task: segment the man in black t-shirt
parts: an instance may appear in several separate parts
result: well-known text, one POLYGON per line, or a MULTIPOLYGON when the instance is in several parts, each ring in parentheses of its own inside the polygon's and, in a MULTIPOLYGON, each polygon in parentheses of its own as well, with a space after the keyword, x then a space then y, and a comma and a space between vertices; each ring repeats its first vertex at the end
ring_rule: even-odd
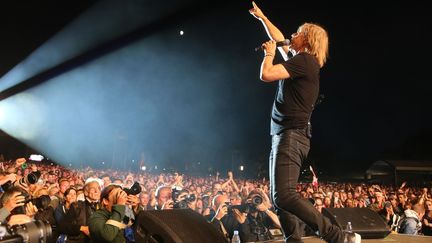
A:
POLYGON ((303 221, 323 238, 326 242, 339 243, 344 242, 344 234, 338 226, 331 224, 329 220, 321 215, 310 202, 300 197, 296 189, 302 163, 307 157, 310 147, 310 135, 308 127, 314 106, 319 94, 319 75, 320 69, 325 64, 328 53, 328 36, 326 31, 319 25, 308 23, 301 25, 296 33, 292 34, 289 46, 281 46, 279 50, 285 61, 280 64, 273 64, 276 48, 276 42, 285 40, 284 35, 269 20, 253 2, 253 8, 249 10, 251 14, 262 22, 271 40, 266 42, 261 46, 265 54, 261 66, 260 79, 265 82, 271 82, 278 81, 278 87, 272 109, 271 122, 272 150, 270 156, 270 176, 271 194, 274 206, 280 219, 286 242, 302 242, 301 238, 304 232, 299 220, 303 221), (288 52, 294 55, 288 60, 288 52))

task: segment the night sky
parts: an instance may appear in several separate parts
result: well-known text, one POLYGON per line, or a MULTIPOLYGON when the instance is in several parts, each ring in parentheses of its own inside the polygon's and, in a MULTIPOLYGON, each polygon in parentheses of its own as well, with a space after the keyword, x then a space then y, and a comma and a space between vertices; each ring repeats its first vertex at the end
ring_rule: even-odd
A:
MULTIPOLYGON (((363 170, 376 160, 395 159, 432 160, 431 80, 430 76, 432 24, 426 7, 397 1, 363 1, 329 4, 322 1, 283 1, 260 0, 256 2, 271 21, 288 37, 304 22, 319 23, 328 30, 330 41, 330 56, 321 73, 321 93, 326 97, 312 115, 313 135, 309 162, 326 174, 363 170)), ((127 30, 135 25, 141 30, 132 36, 117 30, 117 36, 106 38, 111 43, 110 48, 97 51, 95 55, 79 59, 75 64, 88 58, 95 62, 103 57, 147 38, 151 41, 145 48, 153 48, 162 55, 160 76, 173 78, 172 82, 162 80, 152 83, 153 93, 161 91, 153 102, 161 104, 158 108, 165 109, 164 105, 170 106, 162 117, 157 116, 153 122, 163 124, 158 118, 173 120, 174 127, 164 129, 147 150, 159 151, 163 149, 167 160, 189 160, 195 156, 200 160, 209 162, 239 160, 266 164, 270 146, 269 126, 271 107, 276 89, 276 83, 266 84, 259 80, 259 67, 262 60, 262 53, 253 51, 255 47, 268 39, 260 22, 247 13, 252 2, 242 0, 217 2, 183 1, 184 5, 175 1, 137 1, 142 8, 163 9, 164 13, 144 27, 136 23, 122 27, 127 30), (163 75, 182 68, 186 74, 168 76, 163 75), (173 89, 174 96, 167 96, 166 87, 173 89), (182 56, 192 61, 182 64, 182 56), (162 141, 171 141, 169 146, 162 141), (179 34, 180 29, 184 31, 184 35, 179 34), (170 110, 174 105, 175 111, 170 110)), ((38 1, 34 3, 15 1, 11 3, 2 3, 0 19, 1 40, 0 51, 0 77, 5 74, 84 13, 100 3, 96 1, 38 1)), ((132 137, 136 134, 145 134, 146 126, 139 126, 140 117, 132 115, 135 121, 131 126, 137 132, 129 134, 128 126, 122 127, 120 118, 113 118, 113 130, 120 130, 132 137)), ((13 155, 11 138, 2 135, 0 153, 13 155)), ((140 69, 136 63, 123 62, 119 69, 131 67, 140 69)), ((132 4, 124 4, 124 8, 120 7, 115 10, 119 13, 130 11, 132 4)), ((138 89, 143 86, 135 85, 133 75, 128 82, 138 89)), ((127 114, 141 111, 131 107, 127 114)), ((158 79, 159 72, 148 73, 158 79)), ((163 160, 155 152, 151 157, 163 160)), ((68 127, 66 122, 55 125, 68 127)), ((38 149, 44 153, 43 143, 38 149)), ((119 105, 118 110, 128 106, 119 105)))

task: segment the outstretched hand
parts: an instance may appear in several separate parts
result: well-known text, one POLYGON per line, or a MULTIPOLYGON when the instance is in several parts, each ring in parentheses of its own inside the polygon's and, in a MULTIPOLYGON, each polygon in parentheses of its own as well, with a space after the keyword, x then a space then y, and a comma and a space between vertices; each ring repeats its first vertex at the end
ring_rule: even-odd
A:
POLYGON ((249 11, 250 15, 251 13, 255 18, 260 19, 261 19, 265 17, 263 13, 260 8, 256 5, 254 1, 252 1, 253 9, 252 7, 249 11))

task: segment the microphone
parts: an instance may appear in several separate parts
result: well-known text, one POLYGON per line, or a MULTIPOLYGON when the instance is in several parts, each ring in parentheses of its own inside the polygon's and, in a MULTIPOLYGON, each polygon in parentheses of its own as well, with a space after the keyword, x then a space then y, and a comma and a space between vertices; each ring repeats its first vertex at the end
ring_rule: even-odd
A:
MULTIPOLYGON (((276 46, 278 47, 285 46, 290 44, 290 40, 288 39, 284 39, 286 40, 276 42, 276 46)), ((260 46, 255 48, 255 51, 261 50, 265 49, 261 46, 263 45, 260 46)))

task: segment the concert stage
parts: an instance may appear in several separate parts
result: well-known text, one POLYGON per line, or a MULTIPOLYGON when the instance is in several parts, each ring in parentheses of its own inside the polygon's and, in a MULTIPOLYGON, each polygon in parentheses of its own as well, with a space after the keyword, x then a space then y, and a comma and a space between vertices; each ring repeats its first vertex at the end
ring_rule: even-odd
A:
MULTIPOLYGON (((431 243, 432 241, 432 236, 418 236, 414 235, 396 234, 390 234, 386 237, 381 239, 362 239, 361 243, 380 243, 384 242, 393 243, 431 243)), ((322 240, 317 237, 303 237, 302 240, 306 243, 324 243, 326 242, 322 240)), ((285 242, 282 240, 274 240, 270 241, 262 241, 259 243, 280 243, 285 242)))

